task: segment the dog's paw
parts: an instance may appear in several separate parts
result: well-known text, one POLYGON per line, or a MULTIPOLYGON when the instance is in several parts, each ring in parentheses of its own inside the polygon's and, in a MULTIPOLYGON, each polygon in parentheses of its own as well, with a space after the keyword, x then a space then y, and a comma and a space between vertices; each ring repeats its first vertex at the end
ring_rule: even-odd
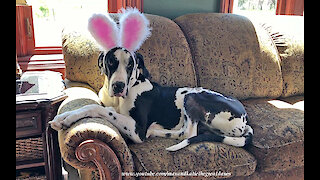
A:
POLYGON ((65 112, 65 113, 58 115, 55 116, 53 120, 48 122, 48 123, 51 127, 51 128, 56 130, 57 131, 62 129, 63 127, 63 122, 65 118, 69 115, 69 112, 65 112))
POLYGON ((154 134, 153 131, 154 130, 148 129, 146 134, 146 138, 150 138, 155 136, 152 135, 154 134))
POLYGON ((251 126, 247 125, 245 127, 245 131, 244 136, 249 136, 250 134, 253 135, 253 130, 251 126))
POLYGON ((190 144, 188 139, 186 139, 177 144, 169 147, 165 149, 168 151, 176 151, 181 149, 189 145, 190 144))
POLYGON ((62 129, 66 129, 70 127, 72 123, 76 122, 79 118, 79 114, 71 111, 72 112, 67 112, 57 115, 53 120, 48 122, 52 129, 54 129, 58 131, 62 129))
POLYGON ((51 127, 53 129, 57 131, 61 130, 62 129, 62 125, 61 122, 59 122, 52 120, 53 121, 49 121, 48 123, 51 127))

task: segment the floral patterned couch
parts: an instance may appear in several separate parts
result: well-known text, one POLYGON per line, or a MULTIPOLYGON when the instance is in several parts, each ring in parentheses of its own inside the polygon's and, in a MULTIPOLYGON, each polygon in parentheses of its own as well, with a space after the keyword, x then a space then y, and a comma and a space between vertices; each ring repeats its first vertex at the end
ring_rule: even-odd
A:
MULTIPOLYGON (((138 52, 144 56, 145 64, 152 76, 152 80, 166 86, 189 86, 194 87, 201 86, 238 98, 244 104, 254 131, 253 143, 245 148, 238 148, 219 143, 208 142, 191 145, 177 152, 169 152, 164 149, 178 142, 174 139, 152 138, 141 144, 128 143, 115 127, 99 118, 85 118, 72 125, 69 129, 59 131, 59 142, 61 154, 65 162, 80 170, 82 179, 106 178, 117 179, 190 179, 190 177, 198 179, 208 178, 213 179, 225 178, 230 179, 304 179, 304 112, 303 108, 304 94, 304 62, 303 17, 285 16, 269 16, 265 19, 261 17, 247 17, 231 14, 207 13, 182 15, 174 20, 154 15, 146 14, 152 28, 152 36, 146 41, 138 52)), ((76 109, 88 104, 100 103, 97 94, 104 81, 98 69, 97 62, 99 51, 97 46, 84 27, 72 26, 65 28, 63 32, 63 50, 66 69, 66 92, 69 97, 60 105, 59 113, 76 109)), ((113 18, 117 19, 117 15, 113 14, 113 18)))

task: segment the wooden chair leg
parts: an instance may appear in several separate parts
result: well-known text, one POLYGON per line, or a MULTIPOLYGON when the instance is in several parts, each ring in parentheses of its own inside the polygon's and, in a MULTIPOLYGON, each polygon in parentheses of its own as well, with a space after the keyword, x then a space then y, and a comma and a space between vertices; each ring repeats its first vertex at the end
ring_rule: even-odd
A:
POLYGON ((83 162, 87 162, 92 161, 97 167, 99 171, 100 177, 101 180, 120 180, 122 179, 121 174, 121 166, 119 161, 116 155, 110 147, 103 142, 99 140, 95 139, 90 139, 92 140, 87 140, 81 143, 76 149, 75 153, 78 160, 83 162))

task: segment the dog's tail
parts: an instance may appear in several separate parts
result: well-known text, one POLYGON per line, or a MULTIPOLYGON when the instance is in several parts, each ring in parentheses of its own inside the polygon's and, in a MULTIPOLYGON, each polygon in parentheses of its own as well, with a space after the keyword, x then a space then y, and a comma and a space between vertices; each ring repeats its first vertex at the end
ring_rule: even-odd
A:
POLYGON ((200 142, 221 142, 230 145, 238 147, 242 147, 246 145, 251 143, 253 134, 253 130, 250 125, 246 125, 245 132, 241 137, 231 137, 218 134, 213 132, 205 134, 200 134, 196 136, 186 139, 177 144, 170 147, 166 148, 166 150, 171 151, 176 151, 181 149, 191 144, 197 143, 200 142))

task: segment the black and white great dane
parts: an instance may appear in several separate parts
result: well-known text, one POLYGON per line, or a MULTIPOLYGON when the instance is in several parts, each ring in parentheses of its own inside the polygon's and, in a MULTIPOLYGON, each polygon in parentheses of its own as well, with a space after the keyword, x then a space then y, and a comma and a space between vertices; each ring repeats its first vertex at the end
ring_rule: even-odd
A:
POLYGON ((183 148, 193 143, 208 141, 215 142, 219 142, 238 147, 244 146, 251 141, 253 134, 253 130, 247 123, 248 117, 244 107, 238 100, 204 88, 174 87, 164 87, 148 79, 149 73, 144 64, 143 56, 138 53, 133 53, 122 47, 115 47, 110 50, 102 52, 98 59, 98 65, 105 78, 105 82, 99 93, 99 96, 104 106, 94 104, 85 106, 79 109, 63 113, 56 116, 53 120, 49 122, 52 128, 58 130, 67 128, 80 119, 86 117, 100 117, 110 122, 124 135, 136 143, 142 143, 146 138, 155 137, 163 137, 183 140, 179 143, 167 148, 168 151, 175 151, 183 148))

